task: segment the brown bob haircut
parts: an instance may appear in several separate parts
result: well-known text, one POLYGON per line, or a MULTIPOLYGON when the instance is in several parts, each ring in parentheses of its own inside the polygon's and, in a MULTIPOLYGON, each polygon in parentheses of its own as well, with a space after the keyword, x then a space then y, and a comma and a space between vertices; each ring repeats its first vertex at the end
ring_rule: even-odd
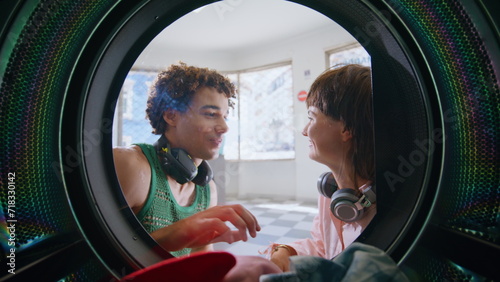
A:
POLYGON ((307 107, 312 106, 316 107, 325 115, 335 120, 343 122, 346 130, 350 131, 353 137, 353 143, 351 155, 352 161, 355 167, 355 174, 366 179, 374 181, 375 175, 374 144, 373 116, 372 109, 372 94, 371 71, 369 67, 355 64, 351 64, 330 69, 321 74, 313 83, 308 94, 306 101, 307 107))

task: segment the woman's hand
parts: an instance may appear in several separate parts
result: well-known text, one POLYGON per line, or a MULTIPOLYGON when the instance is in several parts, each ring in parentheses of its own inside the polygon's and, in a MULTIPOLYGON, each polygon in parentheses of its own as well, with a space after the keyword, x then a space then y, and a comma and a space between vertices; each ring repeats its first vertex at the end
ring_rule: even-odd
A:
POLYGON ((270 259, 270 261, 277 265, 283 272, 286 272, 290 270, 290 262, 289 257, 293 255, 296 255, 296 251, 292 248, 289 246, 286 247, 288 248, 280 247, 273 250, 270 259))

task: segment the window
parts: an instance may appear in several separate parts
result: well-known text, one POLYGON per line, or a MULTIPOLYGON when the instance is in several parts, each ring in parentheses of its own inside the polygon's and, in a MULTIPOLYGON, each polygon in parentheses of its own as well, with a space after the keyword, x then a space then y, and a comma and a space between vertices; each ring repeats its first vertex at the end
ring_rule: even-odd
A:
POLYGON ((117 115, 115 119, 116 124, 114 138, 114 146, 127 146, 133 143, 154 143, 159 137, 153 134, 151 126, 146 118, 146 113, 145 111, 150 87, 157 75, 158 71, 148 70, 131 70, 127 76, 123 85, 116 109, 117 115))
POLYGON ((369 55, 363 47, 359 43, 350 44, 339 48, 336 48, 327 52, 327 56, 328 64, 326 64, 330 67, 341 64, 359 64, 367 66, 371 66, 371 59, 369 55))
POLYGON ((224 152, 226 160, 262 160, 291 159, 295 157, 293 115, 292 63, 288 63, 233 73, 229 75, 237 87, 238 91, 238 100, 235 106, 234 115, 229 115, 228 122, 230 129, 226 136, 224 152))

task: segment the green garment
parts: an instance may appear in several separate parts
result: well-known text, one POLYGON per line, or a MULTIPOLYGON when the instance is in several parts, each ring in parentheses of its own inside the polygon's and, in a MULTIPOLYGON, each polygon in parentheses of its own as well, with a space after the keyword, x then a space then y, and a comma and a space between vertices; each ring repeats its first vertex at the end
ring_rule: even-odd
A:
MULTIPOLYGON (((147 158, 151 167, 151 183, 147 199, 145 205, 137 215, 137 217, 149 233, 161 228, 169 225, 181 219, 185 218, 208 208, 210 203, 210 188, 208 183, 205 187, 196 185, 195 192, 196 194, 193 203, 189 206, 180 206, 172 194, 170 188, 168 181, 162 169, 154 147, 151 144, 134 144, 140 147, 147 158)), ((177 251, 170 253, 177 257, 191 253, 191 248, 187 248, 177 251)))

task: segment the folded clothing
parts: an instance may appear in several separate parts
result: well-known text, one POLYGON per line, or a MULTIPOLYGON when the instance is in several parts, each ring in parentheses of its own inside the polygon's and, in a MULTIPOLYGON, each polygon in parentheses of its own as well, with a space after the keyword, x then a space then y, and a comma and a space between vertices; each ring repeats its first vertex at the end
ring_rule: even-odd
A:
POLYGON ((291 271, 280 274, 267 274, 260 277, 260 282, 297 281, 381 281, 410 281, 399 268, 392 258, 383 251, 373 246, 357 242, 354 242, 341 253, 332 260, 328 260, 320 257, 306 256, 294 256, 290 257, 291 264, 290 265, 291 271))

